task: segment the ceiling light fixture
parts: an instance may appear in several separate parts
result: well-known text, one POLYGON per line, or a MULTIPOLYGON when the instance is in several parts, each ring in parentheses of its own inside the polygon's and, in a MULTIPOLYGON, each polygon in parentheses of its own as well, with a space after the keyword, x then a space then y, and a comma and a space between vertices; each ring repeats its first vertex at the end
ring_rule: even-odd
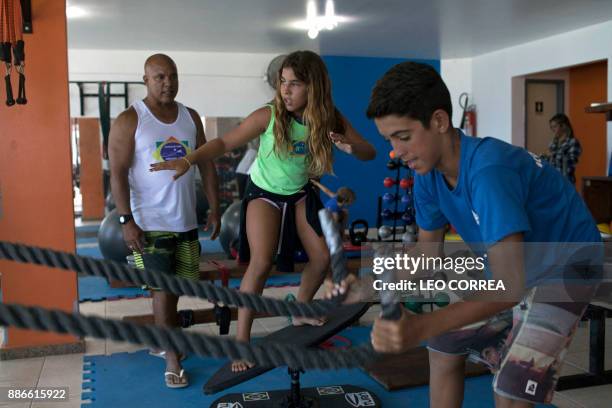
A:
POLYGON ((325 9, 325 14, 320 17, 317 13, 317 4, 315 0, 308 0, 306 18, 306 22, 309 38, 314 39, 317 37, 319 32, 324 29, 331 30, 335 28, 338 24, 338 18, 335 14, 335 9, 333 0, 326 0, 325 9))
POLYGON ((67 6, 66 9, 66 14, 67 18, 71 19, 74 18, 78 18, 86 16, 88 13, 82 7, 76 6, 67 6))

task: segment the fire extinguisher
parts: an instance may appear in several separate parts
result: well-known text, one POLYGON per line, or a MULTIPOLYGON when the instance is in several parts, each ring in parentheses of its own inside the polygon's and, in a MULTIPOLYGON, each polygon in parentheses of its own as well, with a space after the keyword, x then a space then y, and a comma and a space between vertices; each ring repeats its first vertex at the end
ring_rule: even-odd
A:
POLYGON ((466 135, 471 136, 476 136, 476 107, 474 104, 468 105, 469 97, 468 99, 468 94, 464 92, 459 97, 459 104, 462 109, 463 107, 463 115, 461 120, 460 127, 466 135))
POLYGON ((477 136, 476 107, 475 105, 469 105, 465 113, 466 120, 465 127, 465 133, 470 136, 477 136))

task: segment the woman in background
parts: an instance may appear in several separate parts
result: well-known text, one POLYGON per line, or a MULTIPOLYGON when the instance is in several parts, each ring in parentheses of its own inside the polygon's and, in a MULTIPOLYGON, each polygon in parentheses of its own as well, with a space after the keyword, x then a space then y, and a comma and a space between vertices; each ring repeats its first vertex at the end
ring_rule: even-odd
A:
POLYGON ((544 157, 550 164, 556 168, 574 185, 576 181, 575 176, 575 169, 582 151, 581 145, 575 136, 569 119, 564 113, 558 113, 549 120, 550 128, 554 135, 553 139, 549 146, 549 151, 544 157))

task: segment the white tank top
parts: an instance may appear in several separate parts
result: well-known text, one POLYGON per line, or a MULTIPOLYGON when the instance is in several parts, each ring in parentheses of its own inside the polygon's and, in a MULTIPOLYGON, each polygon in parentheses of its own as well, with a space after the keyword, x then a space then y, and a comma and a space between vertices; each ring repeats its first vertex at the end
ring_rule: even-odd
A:
POLYGON ((195 185, 195 171, 193 167, 185 174, 174 182, 173 178, 174 171, 149 172, 150 163, 174 159, 185 156, 195 148, 197 130, 189 112, 182 104, 178 103, 178 115, 174 123, 168 124, 162 122, 155 117, 141 99, 132 104, 138 116, 138 123, 135 135, 135 148, 133 161, 129 171, 130 199, 131 208, 136 224, 144 231, 184 232, 197 228, 195 185))

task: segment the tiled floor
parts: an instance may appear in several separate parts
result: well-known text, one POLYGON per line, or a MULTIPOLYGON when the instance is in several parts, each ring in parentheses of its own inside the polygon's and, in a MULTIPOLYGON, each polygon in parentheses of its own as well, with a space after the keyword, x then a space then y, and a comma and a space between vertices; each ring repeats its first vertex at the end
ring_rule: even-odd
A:
MULTIPOLYGON (((83 354, 77 354, 7 361, 0 361, 0 387, 13 386, 41 387, 46 386, 68 386, 70 390, 70 400, 65 403, 36 403, 4 404, 0 403, 0 407, 21 408, 75 408, 81 406, 82 362, 83 354)), ((138 298, 127 300, 117 300, 105 302, 87 302, 80 305, 82 314, 118 319, 125 315, 151 313, 151 298, 138 298)), ((554 404, 563 408, 573 408, 584 407, 600 408, 612 406, 612 385, 560 392, 555 395, 554 404)), ((587 365, 588 333, 588 326, 584 325, 579 329, 569 353, 562 374, 574 374, 584 372, 587 365)), ((141 350, 142 346, 125 343, 93 339, 86 339, 87 355, 108 354, 130 351, 141 350)), ((275 331, 287 324, 287 319, 283 317, 276 317, 255 320, 253 327, 253 335, 261 335, 275 331)), ((195 298, 181 297, 178 308, 193 309, 208 307, 210 303, 195 298)), ((289 292, 296 293, 298 288, 271 288, 265 290, 265 295, 282 298, 289 292)), ((188 329, 209 334, 218 334, 218 328, 213 324, 198 326, 188 329)), ((379 312, 379 308, 372 308, 361 319, 362 324, 370 324, 379 312)), ((612 351, 607 355, 606 368, 612 368, 612 351)), ((607 332, 612 334, 612 319, 608 319, 607 332)), ((612 336, 607 337, 608 350, 612 350, 612 336)), ((230 335, 235 335, 235 322, 231 327, 230 335)))

